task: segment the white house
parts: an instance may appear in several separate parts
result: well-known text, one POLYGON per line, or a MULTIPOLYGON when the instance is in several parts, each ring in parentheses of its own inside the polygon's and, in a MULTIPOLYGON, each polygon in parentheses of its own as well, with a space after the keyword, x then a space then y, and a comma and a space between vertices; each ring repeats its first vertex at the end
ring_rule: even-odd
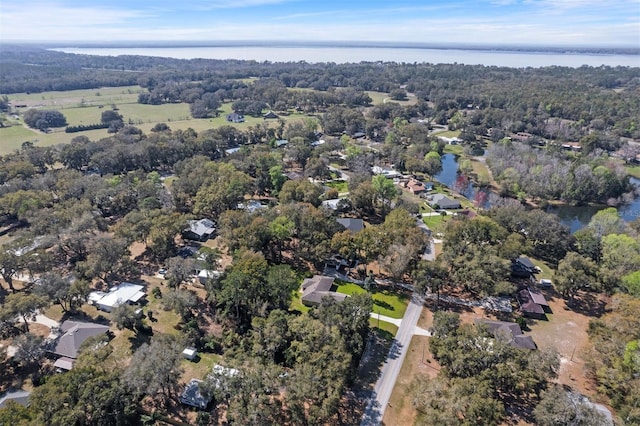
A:
POLYGON ((111 312, 116 307, 124 303, 136 303, 147 295, 142 291, 143 287, 142 285, 137 285, 130 283, 124 282, 116 286, 112 287, 107 293, 98 291, 92 292, 89 295, 89 301, 99 309, 107 312, 111 312))

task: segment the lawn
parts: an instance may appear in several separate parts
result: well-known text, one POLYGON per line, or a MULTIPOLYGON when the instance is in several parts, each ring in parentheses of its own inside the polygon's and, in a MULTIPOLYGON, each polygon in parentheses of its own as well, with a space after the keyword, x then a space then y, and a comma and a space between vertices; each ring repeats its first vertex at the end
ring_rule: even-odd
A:
MULTIPOLYGON (((447 154, 447 153, 452 154, 459 156, 463 155, 464 153, 464 148, 460 145, 454 145, 446 144, 444 148, 444 153, 447 154)), ((438 134, 438 136, 442 136, 442 134, 438 134)))
MULTIPOLYGON (((374 301, 373 312, 393 318, 402 318, 406 310, 409 298, 407 296, 386 290, 378 291, 371 293, 374 301)), ((338 280, 336 280, 337 287, 336 291, 341 293, 351 295, 356 294, 367 293, 365 289, 354 283, 349 283, 338 280)))
POLYGON ((369 323, 371 330, 381 332, 383 336, 393 338, 397 334, 398 328, 396 325, 388 322, 379 320, 375 318, 370 318, 369 323))
POLYGON ((326 186, 336 189, 339 193, 343 193, 348 192, 348 185, 346 181, 341 180, 339 181, 334 181, 326 183, 326 186))
POLYGON ((629 175, 634 177, 640 179, 640 166, 625 166, 625 169, 626 171, 629 175))
POLYGON ((433 231, 434 234, 440 233, 444 233, 446 226, 447 222, 453 218, 448 215, 445 217, 438 215, 436 216, 432 216, 422 217, 423 221, 428 228, 433 231))

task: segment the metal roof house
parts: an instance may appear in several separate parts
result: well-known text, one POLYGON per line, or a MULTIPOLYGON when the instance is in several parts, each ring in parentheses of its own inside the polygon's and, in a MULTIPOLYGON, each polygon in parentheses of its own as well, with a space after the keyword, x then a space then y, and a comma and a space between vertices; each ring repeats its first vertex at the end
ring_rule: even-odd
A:
POLYGON ((93 304, 100 310, 107 312, 111 312, 116 307, 124 303, 137 303, 147 295, 143 292, 143 286, 125 282, 111 288, 108 293, 97 291, 89 293, 89 301, 93 304))
POLYGON ((205 219, 196 220, 192 220, 188 222, 188 227, 183 230, 182 234, 183 238, 191 240, 200 241, 205 241, 209 239, 215 231, 215 226, 214 222, 210 220, 205 218, 205 219))

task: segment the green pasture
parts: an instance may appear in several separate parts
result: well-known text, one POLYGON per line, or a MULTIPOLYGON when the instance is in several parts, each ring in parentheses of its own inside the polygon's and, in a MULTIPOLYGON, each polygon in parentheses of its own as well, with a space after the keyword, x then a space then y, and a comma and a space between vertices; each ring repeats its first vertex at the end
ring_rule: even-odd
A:
POLYGON ((102 105, 106 108, 115 103, 117 105, 123 103, 133 103, 137 102, 138 94, 147 91, 139 86, 125 86, 123 87, 107 87, 95 89, 89 89, 62 91, 57 91, 38 93, 21 93, 8 95, 9 100, 14 104, 25 104, 29 107, 38 106, 64 108, 77 107, 83 104, 89 106, 95 106, 102 105))

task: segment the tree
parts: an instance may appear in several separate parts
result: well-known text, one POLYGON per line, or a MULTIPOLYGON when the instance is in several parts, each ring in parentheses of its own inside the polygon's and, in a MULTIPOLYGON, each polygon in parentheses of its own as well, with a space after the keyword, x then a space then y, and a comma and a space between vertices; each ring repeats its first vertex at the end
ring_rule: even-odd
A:
POLYGON ((0 309, 0 319, 5 320, 10 320, 19 316, 23 319, 25 327, 25 331, 28 331, 28 319, 36 315, 38 310, 48 306, 49 302, 46 298, 35 294, 29 294, 22 292, 18 293, 12 293, 5 298, 4 304, 0 309))
POLYGON ((136 326, 139 320, 136 313, 136 309, 131 305, 127 303, 122 303, 117 306, 111 311, 111 317, 116 326, 119 330, 126 329, 133 330, 136 326))
POLYGON ((45 352, 44 347, 44 339, 40 336, 34 335, 28 332, 15 338, 12 345, 16 347, 16 351, 14 357, 19 362, 28 367, 37 363, 41 359, 45 352))
POLYGON ((174 397, 178 385, 178 381, 182 372, 180 366, 181 354, 183 347, 175 337, 166 335, 158 335, 153 338, 150 344, 144 343, 136 350, 129 365, 123 374, 123 381, 130 390, 137 396, 149 395, 153 398, 160 396, 161 403, 166 406, 167 402, 174 397))
POLYGON ((425 155, 424 159, 424 163, 425 171, 428 175, 432 177, 439 173, 442 169, 442 162, 441 157, 439 153, 435 151, 430 151, 425 155))
POLYGON ((607 289, 610 291, 619 286, 622 280, 626 275, 640 270, 640 242, 635 238, 628 235, 620 234, 608 234, 601 239, 601 251, 600 274, 607 289))
POLYGON ((443 261, 437 259, 434 261, 420 260, 413 272, 413 280, 416 292, 424 294, 428 291, 435 293, 436 297, 434 303, 434 309, 437 310, 439 305, 440 293, 446 286, 451 284, 448 267, 443 261))
POLYGON ((390 207, 391 202, 398 194, 398 190, 392 180, 388 179, 383 175, 377 175, 372 178, 372 186, 375 192, 376 200, 380 202, 382 210, 382 217, 386 216, 386 213, 390 207))
POLYGON ((24 257, 18 256, 14 250, 3 245, 0 249, 0 274, 8 286, 11 291, 15 292, 13 285, 13 278, 26 268, 24 257))
POLYGON ((196 261, 192 258, 184 258, 180 256, 176 256, 166 260, 166 270, 165 279, 167 279, 169 287, 176 288, 192 279, 196 266, 196 261))
POLYGON ((46 297, 55 304, 59 304, 64 312, 74 311, 84 303, 89 293, 89 285, 87 281, 75 279, 74 277, 63 278, 57 273, 52 272, 42 275, 39 280, 38 284, 34 289, 34 293, 46 297))
POLYGON ((198 305, 198 298, 195 292, 190 290, 176 289, 172 289, 162 295, 162 304, 165 309, 172 309, 179 315, 184 322, 188 321, 193 315, 192 310, 198 305))
POLYGON ((394 285, 399 282, 402 282, 402 278, 409 268, 410 263, 414 260, 416 253, 415 247, 408 245, 396 244, 392 244, 388 249, 385 255, 379 258, 379 263, 391 276, 394 285))
POLYGON ((542 393, 543 397, 535 408, 533 413, 537 423, 542 426, 561 426, 565 425, 586 426, 596 426, 607 424, 605 417, 594 407, 584 401, 584 397, 577 394, 565 391, 560 385, 553 385, 546 391, 542 393))
POLYGON ((128 247, 126 240, 119 238, 114 238, 108 235, 103 235, 97 237, 91 241, 87 260, 78 264, 78 268, 83 275, 88 278, 96 277, 106 282, 112 274, 120 272, 128 263, 130 253, 128 247))
POLYGON ((596 273, 597 269, 595 263, 591 260, 584 257, 574 252, 569 252, 559 264, 554 279, 554 284, 556 288, 564 297, 569 297, 571 302, 579 290, 584 289, 590 289, 594 290, 598 287, 598 282, 596 278, 596 273))
POLYGON ((94 425, 98 426, 139 424, 139 415, 136 410, 137 403, 133 396, 123 385, 119 369, 106 369, 100 368, 100 364, 84 365, 82 359, 86 355, 82 353, 73 369, 64 374, 53 375, 41 386, 34 388, 30 401, 30 409, 36 419, 36 424, 45 424, 55 426, 73 425, 85 426, 94 425))

